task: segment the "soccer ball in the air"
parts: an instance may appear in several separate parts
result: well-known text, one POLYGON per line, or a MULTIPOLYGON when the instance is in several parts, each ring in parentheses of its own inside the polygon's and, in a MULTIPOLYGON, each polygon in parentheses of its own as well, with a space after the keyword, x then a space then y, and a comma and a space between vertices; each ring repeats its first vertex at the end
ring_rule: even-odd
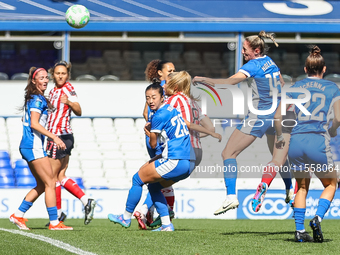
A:
POLYGON ((88 10, 85 6, 81 5, 71 5, 73 6, 69 7, 67 11, 66 10, 65 18, 67 22, 71 27, 79 29, 80 28, 84 28, 82 27, 86 26, 90 19, 90 14, 88 10))

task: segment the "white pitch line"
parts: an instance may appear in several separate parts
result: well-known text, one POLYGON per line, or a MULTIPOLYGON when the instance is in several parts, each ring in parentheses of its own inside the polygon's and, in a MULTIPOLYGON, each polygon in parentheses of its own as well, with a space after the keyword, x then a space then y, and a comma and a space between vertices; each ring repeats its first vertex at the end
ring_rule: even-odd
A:
POLYGON ((173 18, 180 20, 184 19, 183 18, 166 12, 165 12, 157 9, 140 3, 130 0, 123 0, 123 1, 131 4, 148 10, 165 16, 173 18))
POLYGON ((212 16, 199 12, 183 6, 176 4, 166 0, 157 0, 158 2, 174 7, 188 12, 202 17, 212 17, 212 16))
POLYGON ((34 6, 45 10, 48 11, 64 16, 65 14, 65 13, 49 7, 35 2, 28 0, 18 0, 20 1, 34 6))
POLYGON ((75 254, 82 255, 97 255, 97 254, 80 249, 63 242, 50 238, 44 236, 38 235, 23 231, 17 230, 8 229, 0 228, 1 231, 5 231, 14 234, 18 234, 24 236, 42 241, 50 244, 67 251, 75 254))
POLYGON ((106 7, 113 10, 126 14, 133 17, 142 19, 143 20, 148 20, 148 18, 144 16, 142 16, 138 14, 128 11, 118 7, 112 6, 114 5, 107 4, 107 3, 96 0, 89 0, 87 1, 95 3, 104 7, 106 7))

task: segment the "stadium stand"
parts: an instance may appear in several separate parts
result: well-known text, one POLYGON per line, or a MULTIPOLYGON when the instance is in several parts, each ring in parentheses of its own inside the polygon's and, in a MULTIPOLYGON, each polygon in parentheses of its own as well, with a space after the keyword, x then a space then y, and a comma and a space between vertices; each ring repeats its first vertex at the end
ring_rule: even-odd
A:
POLYGON ((27 73, 16 73, 11 76, 11 80, 23 80, 27 81, 27 80, 29 76, 27 73))
POLYGON ((8 80, 9 78, 7 74, 2 72, 0 72, 0 80, 8 80))
POLYGON ((83 74, 85 75, 81 75, 75 78, 77 79, 74 80, 79 81, 95 81, 98 79, 94 76, 89 74, 83 74))
POLYGON ((120 78, 114 75, 104 75, 100 77, 99 80, 102 81, 118 81, 119 79, 120 78))

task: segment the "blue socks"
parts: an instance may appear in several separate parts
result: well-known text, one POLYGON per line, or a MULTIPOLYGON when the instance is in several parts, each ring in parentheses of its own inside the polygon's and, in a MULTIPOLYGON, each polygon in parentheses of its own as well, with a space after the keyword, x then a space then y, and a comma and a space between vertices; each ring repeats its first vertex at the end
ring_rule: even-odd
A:
POLYGON ((317 206, 316 216, 318 216, 322 219, 321 220, 325 217, 324 216, 329 208, 330 207, 330 203, 331 203, 329 200, 321 198, 320 200, 319 198, 318 208, 317 206))
POLYGON ((58 216, 57 207, 55 206, 53 207, 47 207, 47 209, 49 216, 50 221, 53 221, 58 220, 58 216))
POLYGON ((19 208, 19 212, 20 211, 24 213, 26 213, 30 208, 33 204, 32 202, 29 202, 25 200, 23 200, 23 202, 21 204, 19 208))
POLYGON ((287 190, 289 190, 293 188, 291 178, 292 178, 290 170, 290 167, 288 161, 287 159, 283 166, 281 172, 280 170, 280 174, 284 182, 286 189, 287 190))
POLYGON ((160 216, 161 217, 170 215, 169 214, 169 213, 166 200, 161 190, 164 187, 159 183, 152 183, 148 185, 149 192, 154 205, 156 209, 160 216))
MULTIPOLYGON (((301 231, 305 229, 304 226, 304 221, 306 209, 304 208, 294 208, 294 216, 296 228, 297 231, 301 231)), ((316 215, 317 216, 322 220, 324 217, 324 216, 329 208, 331 203, 329 200, 321 198, 319 201, 317 210, 316 215)))
POLYGON ((236 159, 232 158, 224 160, 224 170, 223 168, 224 174, 224 178, 225 184, 227 191, 227 195, 236 195, 236 188, 237 170, 237 164, 236 159))
POLYGON ((142 193, 142 187, 144 184, 140 178, 138 172, 133 176, 132 181, 132 186, 129 192, 126 204, 126 211, 133 213, 134 210, 140 200, 142 193))
POLYGON ((150 209, 152 207, 153 203, 151 197, 150 192, 148 192, 147 196, 143 204, 146 204, 148 209, 150 209))
POLYGON ((305 214, 306 208, 295 208, 295 207, 293 208, 294 212, 294 216, 296 228, 296 231, 300 231, 305 230, 304 224, 305 214))

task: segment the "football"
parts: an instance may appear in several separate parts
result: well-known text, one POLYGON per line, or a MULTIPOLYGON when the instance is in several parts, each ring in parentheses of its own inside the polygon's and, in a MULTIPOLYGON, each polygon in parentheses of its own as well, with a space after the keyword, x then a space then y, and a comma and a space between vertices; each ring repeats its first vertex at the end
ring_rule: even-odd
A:
POLYGON ((90 19, 90 14, 88 10, 85 6, 81 5, 71 5, 73 6, 69 7, 67 11, 66 10, 65 18, 67 22, 71 27, 79 29, 85 27, 88 23, 90 19))

